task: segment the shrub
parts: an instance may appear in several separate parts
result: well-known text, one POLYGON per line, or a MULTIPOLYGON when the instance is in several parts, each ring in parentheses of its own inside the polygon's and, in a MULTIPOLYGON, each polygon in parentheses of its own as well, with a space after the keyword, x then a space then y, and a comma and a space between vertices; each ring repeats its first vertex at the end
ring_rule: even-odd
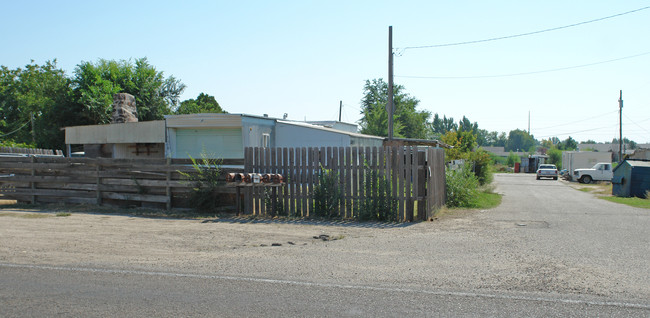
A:
POLYGON ((376 184, 377 188, 377 193, 371 194, 366 194, 360 202, 360 206, 358 218, 361 221, 368 221, 372 220, 384 222, 394 222, 398 221, 398 202, 397 198, 392 197, 392 189, 390 181, 385 176, 381 175, 376 171, 367 170, 368 179, 364 183, 364 188, 367 188, 368 183, 376 184))
POLYGON ((446 183, 447 207, 475 207, 477 204, 477 198, 479 193, 478 186, 479 188, 479 183, 478 179, 471 170, 471 166, 467 164, 460 168, 455 170, 446 170, 446 183))
POLYGON ((221 173, 221 159, 209 158, 207 154, 201 153, 199 161, 190 156, 194 173, 187 173, 179 171, 179 173, 186 177, 193 185, 189 198, 189 202, 195 209, 199 213, 212 213, 216 212, 221 200, 218 195, 217 190, 221 183, 219 180, 221 173))
POLYGON ((473 171, 476 176, 478 180, 480 185, 483 185, 491 183, 493 178, 491 168, 491 162, 492 160, 488 152, 482 149, 478 149, 477 151, 471 152, 469 158, 473 163, 473 171))
POLYGON ((338 216, 338 208, 343 196, 342 187, 339 186, 339 175, 330 169, 324 169, 322 166, 317 177, 319 182, 314 189, 314 217, 332 218, 338 216))

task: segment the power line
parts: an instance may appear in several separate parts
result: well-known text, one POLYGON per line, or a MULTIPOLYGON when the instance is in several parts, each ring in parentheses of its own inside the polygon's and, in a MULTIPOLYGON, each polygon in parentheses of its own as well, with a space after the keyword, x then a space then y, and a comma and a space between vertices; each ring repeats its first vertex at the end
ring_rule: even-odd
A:
POLYGON ((17 132, 24 127, 30 123, 30 121, 28 121, 20 127, 13 131, 3 135, 0 135, 0 137, 5 137, 13 134, 17 132))
POLYGON ((635 122, 626 115, 624 114, 625 117, 631 122, 646 132, 650 133, 650 131, 649 131, 645 128, 641 126, 635 122))
POLYGON ((532 35, 547 32, 559 30, 582 25, 600 21, 617 17, 629 14, 648 9, 650 8, 649 6, 613 15, 601 18, 581 22, 563 26, 546 29, 530 32, 517 34, 486 39, 469 41, 449 43, 432 45, 421 46, 417 46, 405 47, 401 49, 403 51, 412 49, 436 48, 441 47, 456 46, 463 45, 480 43, 507 39, 532 35))
POLYGON ((634 55, 603 61, 592 63, 573 66, 546 70, 517 73, 494 75, 470 76, 394 76, 397 77, 403 78, 426 79, 480 79, 487 78, 510 77, 528 75, 560 71, 579 68, 591 66, 613 62, 637 57, 646 55, 650 54, 650 51, 634 55))
POLYGON ((618 125, 614 125, 616 126, 607 126, 596 128, 583 130, 570 132, 566 133, 555 134, 543 136, 539 136, 536 138, 554 137, 558 136, 571 135, 573 134, 585 132, 598 130, 608 128, 614 127, 618 127, 618 125))
POLYGON ((569 125, 586 121, 591 120, 597 118, 603 117, 609 115, 613 113, 618 113, 618 111, 611 111, 613 112, 609 112, 599 115, 575 121, 562 124, 555 125, 546 127, 539 128, 535 128, 535 130, 542 130, 559 127, 569 125))

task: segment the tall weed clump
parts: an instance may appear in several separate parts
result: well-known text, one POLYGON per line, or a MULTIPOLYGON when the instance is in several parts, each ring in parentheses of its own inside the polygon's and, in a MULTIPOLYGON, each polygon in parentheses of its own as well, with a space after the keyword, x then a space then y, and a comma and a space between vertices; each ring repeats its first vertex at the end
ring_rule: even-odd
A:
POLYGON ((222 160, 211 158, 205 153, 201 153, 200 157, 198 160, 190 156, 192 162, 193 172, 189 173, 178 171, 181 175, 186 177, 193 186, 190 193, 188 200, 191 206, 199 213, 213 213, 217 211, 221 201, 217 193, 217 189, 223 183, 220 181, 222 160))
POLYGON ((477 201, 479 193, 479 181, 476 175, 472 171, 470 164, 466 164, 455 170, 446 169, 446 192, 447 200, 446 205, 449 207, 465 207, 469 208, 477 206, 477 201))
POLYGON ((330 169, 324 169, 322 166, 318 175, 318 185, 315 186, 314 190, 314 216, 325 218, 333 218, 338 216, 340 202, 343 200, 343 192, 342 188, 339 184, 339 175, 330 169))
POLYGON ((367 193, 360 202, 360 207, 358 217, 359 221, 369 221, 392 222, 398 221, 398 199, 392 196, 392 187, 389 179, 375 171, 367 169, 368 177, 364 183, 364 188, 368 190, 369 186, 376 185, 376 193, 367 193))

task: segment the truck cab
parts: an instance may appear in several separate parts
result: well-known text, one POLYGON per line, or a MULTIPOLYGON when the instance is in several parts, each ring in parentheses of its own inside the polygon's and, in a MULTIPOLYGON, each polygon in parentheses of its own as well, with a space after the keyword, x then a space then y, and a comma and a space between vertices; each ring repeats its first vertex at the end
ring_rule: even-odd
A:
POLYGON ((588 184, 594 181, 611 181, 613 174, 612 167, 611 163, 598 163, 589 169, 576 169, 574 172, 573 179, 579 182, 588 184))

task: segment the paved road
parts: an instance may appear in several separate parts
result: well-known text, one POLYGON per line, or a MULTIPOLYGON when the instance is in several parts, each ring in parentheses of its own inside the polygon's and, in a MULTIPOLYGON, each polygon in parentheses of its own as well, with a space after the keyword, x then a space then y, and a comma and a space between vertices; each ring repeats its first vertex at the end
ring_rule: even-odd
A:
POLYGON ((226 259, 215 257, 214 264, 183 268, 161 266, 155 270, 124 266, 117 268, 103 264, 49 265, 46 261, 36 264, 0 264, 0 317, 56 316, 367 316, 527 316, 550 317, 585 316, 650 317, 650 215, 649 211, 614 204, 576 190, 559 181, 535 180, 533 175, 496 175, 497 191, 504 194, 503 205, 493 210, 461 214, 436 222, 376 231, 374 236, 352 236, 329 244, 301 249, 261 249, 226 259))

